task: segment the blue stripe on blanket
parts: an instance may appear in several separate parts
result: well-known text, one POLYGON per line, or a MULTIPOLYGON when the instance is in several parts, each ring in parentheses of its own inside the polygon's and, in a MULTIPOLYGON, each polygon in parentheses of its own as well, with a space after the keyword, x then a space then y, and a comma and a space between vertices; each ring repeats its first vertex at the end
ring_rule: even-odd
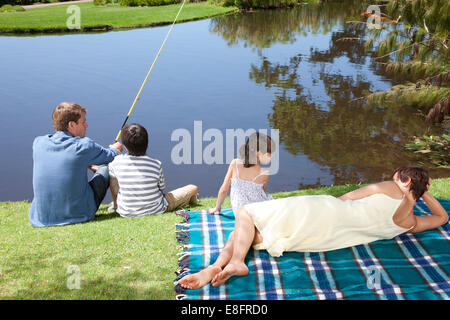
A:
MULTIPOLYGON (((272 257, 264 250, 250 250, 245 261, 249 269, 249 275, 242 277, 232 277, 223 285, 215 287, 209 284, 202 288, 194 290, 186 290, 177 285, 176 281, 188 274, 198 272, 215 261, 234 227, 234 215, 231 209, 223 209, 221 215, 209 215, 206 210, 192 212, 185 210, 176 213, 185 217, 184 223, 177 225, 177 239, 184 249, 179 260, 180 269, 175 282, 175 289, 179 294, 177 299, 200 300, 234 299, 243 300, 274 300, 278 299, 293 300, 343 299, 374 300, 411 300, 420 299, 435 300, 450 299, 450 227, 448 223, 440 228, 416 234, 406 233, 391 240, 381 240, 367 244, 327 252, 313 253, 286 252, 279 258, 272 257)), ((423 201, 419 199, 414 209, 416 215, 430 215, 429 209, 423 201)), ((450 213, 450 200, 439 200, 446 210, 450 213)))

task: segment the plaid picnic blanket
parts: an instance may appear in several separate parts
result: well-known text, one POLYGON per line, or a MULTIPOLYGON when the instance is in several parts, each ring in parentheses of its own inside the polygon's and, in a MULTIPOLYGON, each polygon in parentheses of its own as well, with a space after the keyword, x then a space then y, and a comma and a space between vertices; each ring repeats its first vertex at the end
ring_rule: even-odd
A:
MULTIPOLYGON (((234 215, 231 209, 223 209, 221 215, 211 215, 205 210, 191 212, 187 209, 176 213, 185 217, 184 223, 178 224, 176 233, 178 242, 182 245, 183 251, 179 260, 180 269, 174 283, 178 294, 177 299, 198 300, 236 299, 241 300, 347 299, 368 300, 380 299, 399 300, 448 300, 450 296, 450 227, 448 223, 440 228, 416 234, 406 233, 389 240, 381 240, 366 244, 327 252, 313 253, 286 252, 279 258, 272 257, 264 250, 250 250, 245 261, 249 269, 249 275, 242 277, 232 277, 223 285, 214 288, 211 284, 195 290, 186 290, 175 282, 188 274, 198 272, 215 261, 234 227, 234 215)), ((431 213, 425 203, 420 198, 414 209, 416 215, 426 215, 431 213)), ((450 200, 439 200, 446 210, 450 213, 450 200)))

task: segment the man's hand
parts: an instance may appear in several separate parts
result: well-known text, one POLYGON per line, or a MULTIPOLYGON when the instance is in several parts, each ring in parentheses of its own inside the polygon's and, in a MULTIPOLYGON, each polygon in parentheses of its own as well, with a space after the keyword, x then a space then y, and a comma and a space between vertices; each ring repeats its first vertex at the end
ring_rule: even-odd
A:
POLYGON ((119 153, 120 154, 122 153, 123 149, 122 145, 118 142, 113 143, 115 144, 109 145, 109 148, 116 149, 119 153))
POLYGON ((87 167, 93 172, 96 173, 96 171, 101 167, 98 165, 91 165, 87 167))

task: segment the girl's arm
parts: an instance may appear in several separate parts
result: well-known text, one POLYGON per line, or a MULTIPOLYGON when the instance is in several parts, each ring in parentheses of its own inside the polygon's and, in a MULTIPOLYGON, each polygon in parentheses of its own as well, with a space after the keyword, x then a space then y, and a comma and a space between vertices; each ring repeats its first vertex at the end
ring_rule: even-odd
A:
POLYGON ((233 160, 230 164, 227 172, 221 187, 220 187, 217 198, 216 207, 209 210, 209 213, 212 214, 217 213, 215 212, 220 213, 221 209, 221 206, 230 188, 232 175, 236 160, 233 160))
POLYGON ((263 186, 263 189, 265 192, 268 186, 269 178, 270 180, 270 175, 268 174, 263 177, 267 177, 266 176, 268 177, 266 178, 263 186))
POLYGON ((409 231, 415 233, 428 230, 434 229, 439 227, 445 224, 449 221, 449 217, 446 211, 438 201, 431 195, 427 191, 423 194, 422 198, 425 202, 429 208, 432 214, 427 216, 415 216, 416 224, 414 228, 409 231))

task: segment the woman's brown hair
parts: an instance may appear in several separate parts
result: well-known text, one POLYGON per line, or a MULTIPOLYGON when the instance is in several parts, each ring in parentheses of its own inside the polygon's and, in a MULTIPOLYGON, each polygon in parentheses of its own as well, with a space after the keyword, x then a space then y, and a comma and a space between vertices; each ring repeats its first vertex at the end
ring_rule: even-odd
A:
POLYGON ((411 179, 410 190, 413 194, 413 195, 416 200, 420 198, 428 188, 429 178, 429 174, 427 170, 423 168, 419 167, 409 166, 405 166, 399 168, 394 171, 394 176, 396 172, 401 182, 407 182, 409 178, 411 179))

